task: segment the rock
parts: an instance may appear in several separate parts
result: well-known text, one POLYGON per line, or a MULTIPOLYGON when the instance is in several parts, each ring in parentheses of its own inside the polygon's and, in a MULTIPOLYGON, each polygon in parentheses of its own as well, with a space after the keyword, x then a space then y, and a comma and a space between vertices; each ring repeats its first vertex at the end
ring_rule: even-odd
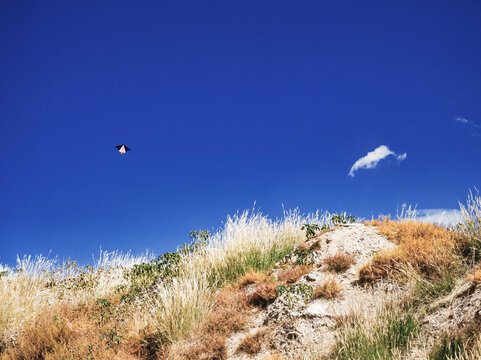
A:
POLYGON ((318 317, 330 316, 333 314, 330 314, 327 310, 329 306, 329 304, 317 302, 318 303, 313 303, 308 306, 303 312, 304 316, 311 318, 318 317))
POLYGON ((302 313, 295 311, 291 312, 288 314, 292 317, 298 317, 302 316, 302 313))

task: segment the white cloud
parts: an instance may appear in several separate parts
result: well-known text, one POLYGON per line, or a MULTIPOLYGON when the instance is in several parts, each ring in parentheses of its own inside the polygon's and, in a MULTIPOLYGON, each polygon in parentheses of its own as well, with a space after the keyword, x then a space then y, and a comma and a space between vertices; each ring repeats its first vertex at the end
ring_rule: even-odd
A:
POLYGON ((481 129, 481 125, 477 123, 467 119, 463 117, 458 117, 454 119, 456 120, 455 121, 460 123, 466 126, 466 127, 470 127, 476 129, 481 129))
POLYGON ((445 226, 454 226, 462 221, 462 216, 460 210, 454 209, 421 209, 416 212, 415 220, 422 222, 432 223, 445 226))
POLYGON ((374 150, 370 152, 365 156, 358 159, 350 169, 349 176, 354 177, 354 172, 362 168, 369 169, 375 168, 379 162, 381 160, 385 158, 390 155, 392 155, 401 162, 407 158, 407 154, 405 153, 399 155, 390 150, 387 146, 381 145, 374 150))

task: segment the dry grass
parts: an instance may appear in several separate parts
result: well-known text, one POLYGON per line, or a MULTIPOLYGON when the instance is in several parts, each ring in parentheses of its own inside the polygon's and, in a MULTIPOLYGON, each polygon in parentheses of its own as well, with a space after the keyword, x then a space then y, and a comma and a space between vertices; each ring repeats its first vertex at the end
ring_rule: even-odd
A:
POLYGON ((269 276, 264 272, 251 269, 239 280, 238 285, 240 287, 244 287, 253 284, 258 284, 264 282, 268 279, 269 276))
MULTIPOLYGON (((306 234, 300 229, 303 223, 327 223, 331 215, 317 213, 303 216, 296 210, 285 213, 282 220, 271 220, 259 213, 244 212, 228 218, 223 229, 211 235, 209 242, 203 251, 182 258, 179 276, 173 281, 159 282, 146 291, 135 294, 126 310, 132 320, 127 334, 123 334, 122 344, 132 337, 138 337, 140 342, 131 346, 141 351, 182 342, 198 331, 215 305, 212 295, 227 282, 234 282, 250 268, 268 270, 297 243, 302 241, 306 234), (143 331, 148 326, 149 331, 143 331)), ((20 260, 15 269, 0 265, 0 350, 7 348, 10 353, 16 341, 20 345, 24 335, 40 314, 47 314, 62 303, 69 303, 69 307, 90 306, 100 298, 109 298, 117 293, 117 289, 131 285, 124 276, 124 272, 135 264, 147 261, 152 257, 147 255, 137 257, 115 253, 103 254, 94 267, 89 270, 79 267, 73 262, 59 266, 53 261, 42 258, 33 259, 27 258, 20 260)), ((259 299, 270 300, 274 293, 268 285, 263 285, 255 291, 259 299)), ((72 325, 78 326, 85 318, 76 313, 67 316, 72 325)), ((98 330, 93 329, 88 330, 99 337, 98 330)), ((106 319, 107 323, 116 324, 112 319, 106 319)), ((265 279, 260 278, 254 281, 264 283, 265 279)), ((60 336, 58 343, 64 342, 60 336)))
POLYGON ((252 293, 247 296, 247 300, 250 305, 259 306, 265 306, 267 305, 278 297, 278 285, 274 283, 261 283, 256 286, 252 293))
POLYGON ((337 253, 337 254, 326 257, 325 262, 329 271, 333 271, 339 273, 343 272, 347 270, 355 263, 355 259, 354 255, 350 254, 337 253))
POLYGON ((331 280, 326 280, 323 284, 316 288, 314 290, 313 294, 315 298, 321 298, 332 299, 337 298, 341 296, 342 287, 333 279, 329 279, 331 280))
POLYGON ((402 278, 404 269, 408 268, 427 278, 437 278, 443 273, 450 271, 459 266, 460 254, 468 244, 467 238, 458 232, 435 225, 410 221, 401 222, 387 221, 372 221, 378 228, 379 232, 397 244, 395 249, 381 252, 374 257, 371 263, 360 269, 359 274, 360 281, 370 281, 389 277, 402 278))
POLYGON ((209 286, 207 278, 204 274, 197 274, 193 273, 188 276, 184 276, 179 278, 175 278, 168 282, 160 282, 154 288, 143 306, 149 309, 145 321, 156 330, 160 342, 164 344, 170 344, 190 336, 206 318, 210 314, 213 304, 212 297, 212 292, 209 286))
POLYGON ((481 284, 481 264, 475 268, 473 272, 467 275, 466 279, 470 282, 475 285, 477 285, 481 284))
POLYGON ((260 360, 283 360, 285 359, 278 354, 269 354, 265 356, 260 360))
POLYGON ((172 348, 169 354, 170 358, 181 360, 206 358, 207 359, 225 359, 227 355, 226 351, 226 341, 228 336, 233 333, 242 330, 246 325, 248 317, 248 308, 244 291, 234 286, 226 286, 217 296, 215 300, 213 309, 197 333, 192 336, 190 340, 172 348))
POLYGON ((295 283, 299 278, 308 273, 311 271, 311 267, 304 265, 299 265, 286 269, 281 269, 277 271, 277 280, 282 283, 289 284, 295 283))
POLYGON ((149 354, 143 343, 141 336, 135 331, 132 323, 129 319, 131 314, 125 309, 120 309, 118 299, 102 299, 103 303, 94 303, 87 305, 62 304, 55 307, 38 315, 33 321, 28 323, 17 340, 16 346, 7 348, 4 353, 0 355, 0 359, 23 360, 29 359, 33 360, 76 359, 84 359, 93 358, 103 360, 114 358, 129 359, 137 359, 139 355, 146 358, 149 354))
POLYGON ((236 352, 241 353, 245 353, 252 356, 257 354, 261 351, 263 344, 264 344, 269 333, 269 329, 261 329, 254 333, 246 336, 240 343, 236 351, 236 352))

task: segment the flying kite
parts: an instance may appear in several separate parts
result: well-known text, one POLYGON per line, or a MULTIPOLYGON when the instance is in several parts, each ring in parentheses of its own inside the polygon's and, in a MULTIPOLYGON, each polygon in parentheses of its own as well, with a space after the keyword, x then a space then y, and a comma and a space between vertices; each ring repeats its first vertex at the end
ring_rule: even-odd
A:
POLYGON ((116 147, 119 151, 119 153, 123 155, 124 154, 128 151, 132 150, 125 145, 123 144, 121 145, 116 146, 116 147))

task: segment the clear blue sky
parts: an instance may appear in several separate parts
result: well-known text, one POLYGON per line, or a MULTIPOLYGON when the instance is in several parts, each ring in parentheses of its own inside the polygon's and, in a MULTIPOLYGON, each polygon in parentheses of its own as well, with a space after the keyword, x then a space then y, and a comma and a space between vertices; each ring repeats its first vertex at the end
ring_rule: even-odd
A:
POLYGON ((458 200, 464 201, 469 189, 481 183, 481 1, 181 1, 30 1, 8 0, 0 2, 0 263, 13 263, 17 254, 51 254, 87 262, 101 249, 140 252, 147 248, 157 253, 173 249, 187 238, 191 229, 218 228, 229 213, 255 206, 272 217, 281 216, 283 206, 308 212, 320 208, 368 217, 394 211, 404 201, 422 208, 456 208, 458 200), (389 155, 374 169, 359 169, 352 178, 348 174, 354 162, 382 144, 398 154, 408 153, 403 162, 389 155), (124 142, 133 150, 122 157, 113 147, 124 142))

